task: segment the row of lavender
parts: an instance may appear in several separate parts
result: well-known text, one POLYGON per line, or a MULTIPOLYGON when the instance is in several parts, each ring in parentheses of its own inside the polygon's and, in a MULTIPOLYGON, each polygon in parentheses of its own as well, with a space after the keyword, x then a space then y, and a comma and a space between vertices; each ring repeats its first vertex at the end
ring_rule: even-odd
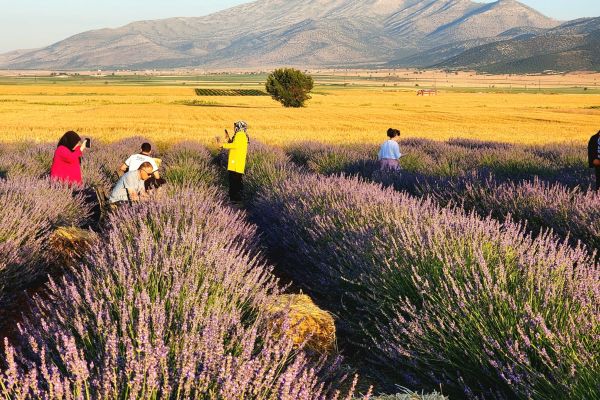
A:
MULTIPOLYGON (((20 325, 14 340, 4 339, 5 352, 0 365, 0 394, 7 398, 170 398, 327 399, 340 397, 332 383, 341 381, 335 362, 316 360, 300 349, 274 324, 268 311, 280 292, 278 284, 256 248, 256 228, 247 224, 243 215, 225 206, 220 192, 209 185, 217 179, 207 151, 193 144, 182 144, 164 153, 167 161, 166 175, 175 183, 150 203, 120 210, 108 217, 99 236, 77 268, 65 267, 64 275, 51 281, 46 290, 32 299, 32 310, 20 325)), ((2 213, 2 255, 20 252, 10 259, 12 271, 0 267, 0 276, 6 288, 14 292, 28 285, 30 273, 40 277, 46 273, 45 247, 52 227, 59 225, 78 225, 85 216, 85 204, 66 187, 50 183, 44 177, 48 158, 45 152, 29 164, 25 162, 36 148, 4 147, 0 163, 8 167, 1 183, 0 200, 8 211, 2 213), (4 156, 19 161, 19 155, 24 158, 22 164, 6 162, 4 156)), ((88 183, 110 186, 120 162, 133 143, 120 143, 85 156, 84 174, 88 183)))
POLYGON ((85 203, 83 195, 66 186, 50 182, 47 178, 54 149, 49 145, 4 145, 0 146, 0 331, 7 329, 8 319, 15 316, 11 311, 20 294, 35 283, 43 279, 50 271, 50 266, 61 259, 49 245, 52 232, 59 226, 82 226, 91 212, 85 203))
POLYGON ((251 213, 273 251, 284 256, 279 266, 300 285, 339 317, 341 331, 372 354, 370 363, 394 382, 425 388, 443 388, 446 393, 472 398, 573 399, 600 397, 600 268, 585 249, 572 248, 548 235, 532 238, 518 225, 480 218, 456 209, 441 208, 430 200, 422 200, 354 178, 330 177, 302 173, 281 154, 257 147, 249 163, 248 183, 253 200, 249 202, 251 213))
MULTIPOLYGON (((82 172, 86 185, 98 187, 104 190, 109 190, 118 178, 117 171, 126 159, 132 154, 139 151, 141 144, 148 140, 141 137, 132 137, 110 144, 94 143, 94 147, 86 152, 82 158, 82 172)), ((181 142, 169 147, 164 153, 166 169, 166 177, 171 183, 182 184, 195 181, 209 183, 214 183, 215 175, 210 154, 206 148, 195 142, 181 142)), ((49 174, 54 148, 51 144, 5 144, 0 147, 0 179, 25 177, 30 178, 46 178, 49 174)), ((156 151, 155 145, 155 156, 159 157, 162 155, 156 151)))
MULTIPOLYGON (((587 167, 587 149, 582 146, 573 144, 556 144, 540 146, 530 146, 459 139, 442 142, 423 139, 406 139, 399 142, 403 153, 402 166, 406 174, 415 174, 421 178, 447 178, 463 176, 468 173, 476 173, 481 176, 492 175, 499 181, 511 181, 537 178, 550 183, 560 183, 570 188, 579 187, 586 189, 593 183, 587 167)), ((377 147, 369 145, 339 146, 325 145, 311 142, 292 145, 289 152, 293 160, 302 164, 307 164, 316 172, 327 174, 342 172, 370 174, 379 168, 375 160, 378 151, 377 147)))
POLYGON ((280 291, 267 266, 260 262, 251 250, 254 240, 254 229, 242 221, 242 217, 223 207, 213 190, 181 190, 174 196, 168 196, 147 206, 123 210, 112 216, 105 234, 109 240, 96 244, 82 267, 50 286, 50 294, 36 298, 34 314, 19 329, 22 340, 16 349, 7 344, 6 360, 8 364, 0 381, 3 394, 20 398, 272 398, 305 399, 330 398, 330 387, 323 383, 328 370, 312 362, 294 348, 292 342, 274 331, 265 313, 266 307, 280 291))
MULTIPOLYGON (((52 232, 59 227, 78 227, 89 225, 94 205, 88 190, 76 189, 50 182, 48 176, 54 150, 53 145, 39 144, 4 144, 0 148, 0 330, 5 329, 13 304, 24 290, 45 278, 52 266, 60 261, 61 257, 50 245, 52 232)), ((107 193, 118 178, 117 171, 125 159, 139 148, 143 138, 131 138, 111 145, 101 145, 85 154, 82 160, 82 170, 88 187, 96 186, 107 193)), ((178 184, 203 182, 210 185, 216 175, 210 167, 211 158, 206 149, 192 143, 183 143, 173 147, 166 155, 169 166, 166 173, 168 179, 178 184)))
POLYGON ((593 250, 600 248, 600 197, 590 190, 592 174, 587 166, 587 151, 581 146, 561 145, 530 147, 504 144, 453 140, 447 143, 418 140, 408 140, 401 143, 401 149, 408 154, 402 161, 402 171, 384 173, 378 170, 373 148, 355 148, 328 146, 311 143, 298 144, 289 149, 289 154, 295 162, 315 172, 329 175, 339 173, 353 174, 415 195, 432 197, 441 206, 454 205, 476 213, 482 217, 492 216, 501 221, 509 219, 526 222, 528 230, 536 234, 543 230, 552 229, 554 233, 574 244, 581 242, 593 250))
POLYGON ((82 224, 90 214, 82 195, 76 194, 70 188, 44 180, 22 177, 8 180, 0 180, 0 330, 6 329, 8 319, 14 304, 21 292, 46 276, 50 271, 49 266, 61 259, 59 255, 55 253, 49 243, 52 232, 58 226, 77 226, 82 224))

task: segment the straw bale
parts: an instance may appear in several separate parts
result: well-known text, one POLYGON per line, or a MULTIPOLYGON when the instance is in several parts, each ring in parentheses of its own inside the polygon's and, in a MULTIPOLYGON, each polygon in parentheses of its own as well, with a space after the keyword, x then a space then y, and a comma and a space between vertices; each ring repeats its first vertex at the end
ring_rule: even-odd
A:
POLYGON ((81 229, 74 227, 59 227, 50 235, 49 242, 50 252, 56 261, 68 264, 73 264, 83 257, 84 254, 97 239, 97 235, 91 231, 81 229))
POLYGON ((331 314, 317 307, 309 296, 301 294, 299 295, 285 295, 277 296, 276 300, 269 306, 268 311, 272 316, 272 322, 275 327, 280 330, 285 329, 285 334, 292 338, 295 344, 299 346, 305 343, 305 348, 323 354, 331 353, 335 349, 336 343, 336 330, 334 320, 331 314))

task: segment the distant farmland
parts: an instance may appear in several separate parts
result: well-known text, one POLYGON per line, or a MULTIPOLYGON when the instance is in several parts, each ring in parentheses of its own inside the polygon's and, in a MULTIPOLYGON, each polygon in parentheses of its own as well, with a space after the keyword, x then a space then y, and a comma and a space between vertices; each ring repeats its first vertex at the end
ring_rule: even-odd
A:
POLYGON ((517 143, 538 144, 553 142, 586 142, 598 129, 600 90, 594 84, 597 75, 528 77, 470 76, 464 73, 455 74, 400 72, 369 74, 354 72, 343 75, 315 75, 316 85, 306 109, 286 109, 263 93, 266 75, 170 76, 107 76, 103 77, 71 76, 60 79, 53 77, 0 77, 0 141, 30 140, 54 143, 66 130, 73 129, 86 136, 109 142, 136 135, 143 135, 158 142, 169 143, 192 138, 207 144, 241 118, 249 123, 251 137, 267 144, 280 146, 299 141, 309 140, 330 143, 378 144, 386 138, 385 131, 394 126, 402 131, 402 136, 444 140, 456 137, 517 143), (417 97, 417 90, 437 87, 438 96, 417 97), (391 78, 408 80, 392 82, 391 78))
POLYGON ((195 91, 197 96, 268 96, 268 94, 260 90, 252 89, 196 89, 195 91))

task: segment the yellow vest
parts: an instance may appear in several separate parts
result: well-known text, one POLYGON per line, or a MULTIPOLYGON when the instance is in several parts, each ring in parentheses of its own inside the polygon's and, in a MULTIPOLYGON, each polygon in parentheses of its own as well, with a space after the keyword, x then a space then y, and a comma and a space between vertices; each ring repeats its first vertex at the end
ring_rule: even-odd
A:
POLYGON ((228 166, 228 170, 231 171, 243 174, 245 173, 246 160, 248 148, 248 138, 245 132, 241 131, 236 134, 233 142, 222 145, 224 149, 229 149, 228 166))

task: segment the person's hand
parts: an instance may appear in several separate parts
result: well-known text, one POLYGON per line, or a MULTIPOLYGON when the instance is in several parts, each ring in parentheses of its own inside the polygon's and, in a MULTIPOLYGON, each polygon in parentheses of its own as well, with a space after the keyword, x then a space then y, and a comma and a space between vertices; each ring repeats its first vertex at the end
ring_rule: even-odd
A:
POLYGON ((87 146, 86 148, 86 140, 82 140, 84 141, 81 141, 79 145, 80 149, 82 152, 86 150, 87 146))

